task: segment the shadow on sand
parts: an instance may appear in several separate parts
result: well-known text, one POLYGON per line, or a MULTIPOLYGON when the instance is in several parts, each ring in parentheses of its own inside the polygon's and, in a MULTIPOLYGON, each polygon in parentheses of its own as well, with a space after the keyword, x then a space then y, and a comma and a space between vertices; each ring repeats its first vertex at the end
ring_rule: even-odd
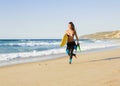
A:
POLYGON ((88 62, 95 62, 100 61, 111 60, 120 59, 120 57, 110 57, 112 58, 107 58, 96 60, 92 60, 88 62))

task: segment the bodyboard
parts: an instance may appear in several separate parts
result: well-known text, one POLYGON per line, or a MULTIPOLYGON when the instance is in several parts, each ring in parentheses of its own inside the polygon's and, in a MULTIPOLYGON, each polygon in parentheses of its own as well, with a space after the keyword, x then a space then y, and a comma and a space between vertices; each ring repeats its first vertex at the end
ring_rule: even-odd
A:
POLYGON ((62 39, 60 45, 62 48, 67 42, 68 38, 67 34, 65 34, 62 39))

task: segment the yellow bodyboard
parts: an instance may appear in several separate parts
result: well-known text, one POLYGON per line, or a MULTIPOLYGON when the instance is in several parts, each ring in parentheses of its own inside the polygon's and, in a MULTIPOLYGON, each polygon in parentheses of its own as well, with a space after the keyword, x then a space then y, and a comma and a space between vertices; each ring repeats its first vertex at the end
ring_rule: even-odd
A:
POLYGON ((65 34, 62 39, 61 42, 60 46, 63 47, 67 42, 68 38, 67 34, 65 34))

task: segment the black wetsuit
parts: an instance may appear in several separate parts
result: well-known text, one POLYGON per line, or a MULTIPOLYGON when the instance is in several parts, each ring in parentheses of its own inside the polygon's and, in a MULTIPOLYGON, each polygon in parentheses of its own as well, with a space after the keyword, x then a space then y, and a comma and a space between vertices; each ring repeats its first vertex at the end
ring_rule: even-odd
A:
POLYGON ((77 55, 73 53, 74 49, 76 49, 76 45, 75 41, 71 41, 73 42, 67 42, 67 46, 66 51, 69 56, 70 56, 69 63, 71 64, 73 56, 75 56, 77 55))

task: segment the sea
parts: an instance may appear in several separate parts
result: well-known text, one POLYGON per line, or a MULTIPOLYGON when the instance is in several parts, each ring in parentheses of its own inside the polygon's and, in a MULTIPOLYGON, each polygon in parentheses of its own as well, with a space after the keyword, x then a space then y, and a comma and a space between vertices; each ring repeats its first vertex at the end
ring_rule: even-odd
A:
MULTIPOLYGON (((42 60, 46 60, 56 58, 67 55, 66 52, 66 46, 62 47, 60 47, 60 45, 61 39, 0 39, 0 66, 4 65, 15 64, 27 62, 37 61, 42 60)), ((120 42, 117 40, 101 40, 85 39, 80 39, 79 42, 81 47, 81 51, 80 52, 74 51, 76 54, 76 52, 79 53, 87 51, 89 51, 108 48, 114 47, 118 47, 120 46, 120 42)))

